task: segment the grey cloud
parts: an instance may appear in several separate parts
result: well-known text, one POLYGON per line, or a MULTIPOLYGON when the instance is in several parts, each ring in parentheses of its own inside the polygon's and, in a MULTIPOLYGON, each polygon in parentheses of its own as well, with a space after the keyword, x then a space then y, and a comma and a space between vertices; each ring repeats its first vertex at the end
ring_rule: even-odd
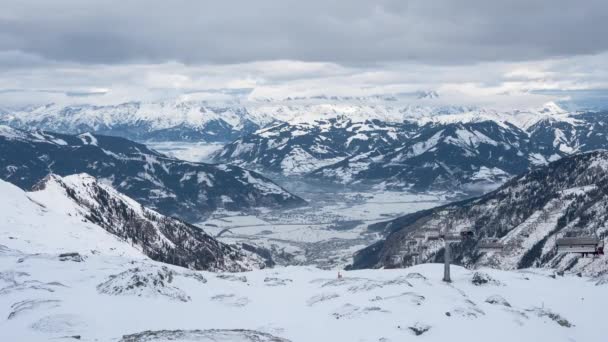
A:
POLYGON ((473 0, 434 0, 430 1, 390 0, 369 1, 365 0, 331 1, 324 0, 238 1, 204 1, 100 0, 90 1, 68 0, 41 1, 25 0, 4 0, 0 17, 0 51, 18 51, 50 60, 84 63, 154 63, 176 61, 189 64, 208 63, 239 63, 252 61, 286 59, 309 61, 327 61, 342 64, 368 64, 409 61, 434 64, 472 63, 489 60, 516 61, 599 53, 608 49, 608 40, 604 37, 608 29, 608 2, 603 0, 523 0, 501 1, 473 0))

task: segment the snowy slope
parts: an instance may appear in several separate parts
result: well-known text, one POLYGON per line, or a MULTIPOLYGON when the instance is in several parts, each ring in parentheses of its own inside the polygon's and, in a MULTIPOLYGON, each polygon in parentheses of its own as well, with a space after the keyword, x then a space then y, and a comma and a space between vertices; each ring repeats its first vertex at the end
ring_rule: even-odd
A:
POLYGON ((49 191, 32 193, 25 192, 12 184, 0 180, 0 245, 9 246, 14 249, 26 251, 35 251, 39 253, 54 253, 77 252, 84 255, 98 252, 111 256, 125 255, 131 258, 145 258, 144 254, 136 248, 125 243, 115 236, 109 233, 97 225, 87 220, 83 220, 79 206, 64 194, 49 191))
POLYGON ((601 312, 608 303, 605 285, 594 285, 599 281, 569 275, 553 279, 545 272, 509 272, 488 270, 478 273, 457 267, 452 268, 454 282, 450 285, 440 282, 442 265, 423 265, 401 270, 371 270, 343 272, 343 279, 337 279, 336 272, 300 267, 263 270, 231 276, 186 270, 143 261, 94 255, 82 262, 62 262, 51 256, 43 255, 16 263, 23 255, 12 249, 3 249, 0 255, 0 313, 4 318, 0 323, 3 338, 10 341, 72 340, 95 341, 235 341, 261 342, 312 341, 407 341, 411 340, 440 341, 450 340, 463 341, 602 341, 605 334, 601 312), (474 279, 487 279, 488 283, 474 282, 474 279))
POLYGON ((166 217, 142 206, 130 198, 119 193, 110 187, 99 183, 89 175, 81 174, 62 178, 55 175, 51 175, 38 184, 33 192, 25 192, 11 184, 1 181, 2 195, 0 202, 3 222, 1 244, 48 253, 57 253, 61 251, 68 253, 76 252, 85 256, 93 254, 124 255, 142 258, 146 256, 153 259, 194 269, 233 271, 239 271, 263 267, 256 257, 250 257, 236 248, 220 243, 200 229, 176 219, 166 217))

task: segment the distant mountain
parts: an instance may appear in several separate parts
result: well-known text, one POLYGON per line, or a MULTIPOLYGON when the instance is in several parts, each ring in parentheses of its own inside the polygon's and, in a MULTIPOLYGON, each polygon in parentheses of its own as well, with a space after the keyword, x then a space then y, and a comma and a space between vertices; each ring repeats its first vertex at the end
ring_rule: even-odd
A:
POLYGON ((501 111, 470 106, 448 105, 439 101, 440 97, 437 92, 429 90, 409 93, 363 96, 334 96, 290 97, 283 99, 256 98, 248 100, 238 96, 231 100, 215 101, 201 101, 176 99, 151 102, 130 102, 113 105, 63 105, 53 104, 13 109, 0 109, 0 123, 22 129, 35 129, 70 134, 90 133, 123 137, 133 140, 229 142, 277 122, 304 123, 313 124, 318 121, 347 117, 354 122, 376 120, 392 123, 402 123, 409 120, 422 124, 430 122, 465 122, 491 119, 520 126, 530 125, 547 116, 561 115, 566 112, 552 102, 541 108, 521 110, 501 111))
POLYGON ((196 101, 162 101, 160 102, 132 102, 109 106, 80 105, 62 106, 54 104, 20 110, 0 112, 0 123, 23 129, 36 129, 71 134, 90 132, 97 134, 119 136, 136 140, 228 142, 240 136, 254 131, 260 127, 259 123, 253 121, 246 108, 236 105, 227 105, 219 107, 196 101))
POLYGON ((24 189, 29 189, 49 174, 53 173, 64 176, 79 173, 87 173, 143 204, 166 215, 176 216, 189 220, 198 220, 218 208, 225 208, 231 210, 244 210, 254 207, 277 207, 303 205, 305 201, 291 194, 273 182, 256 173, 234 166, 187 162, 169 157, 149 149, 145 146, 122 138, 97 135, 87 133, 75 136, 36 131, 23 131, 0 125, 0 178, 13 183, 24 189))
MULTIPOLYGON (((267 171, 278 172, 288 175, 303 175, 311 180, 341 184, 353 184, 425 191, 431 189, 458 189, 468 191, 485 191, 496 187, 511 177, 535 167, 575 153, 608 148, 608 115, 603 112, 565 115, 549 115, 538 117, 533 121, 523 119, 518 126, 506 120, 500 120, 486 115, 458 117, 454 120, 451 115, 441 116, 432 121, 408 121, 396 123, 377 120, 355 121, 348 117, 342 117, 310 123, 282 123, 254 132, 227 145, 215 155, 215 160, 267 171)), ((557 109, 548 108, 548 112, 555 113, 557 109)))
POLYGON ((584 153, 566 157, 535 170, 516 177, 498 189, 481 197, 411 214, 391 221, 371 225, 369 229, 387 234, 385 239, 356 253, 353 268, 400 267, 413 264, 413 252, 420 253, 421 262, 440 261, 443 257, 443 242, 436 240, 425 240, 419 236, 438 229, 447 229, 449 233, 454 234, 471 229, 476 237, 454 245, 453 252, 456 263, 471 266, 488 266, 505 269, 513 269, 533 267, 548 267, 592 274, 608 273, 608 258, 581 258, 577 255, 557 253, 555 246, 557 238, 566 234, 577 236, 597 236, 605 241, 608 236, 608 151, 584 153), (485 238, 497 238, 506 247, 500 252, 479 252, 478 245, 485 238), (421 246, 417 249, 412 249, 412 245, 421 246))
POLYGON ((279 123, 238 139, 227 145, 213 157, 218 161, 226 162, 246 167, 292 175, 307 173, 323 166, 335 163, 358 153, 366 153, 405 143, 409 137, 414 132, 412 125, 372 120, 356 122, 344 116, 332 119, 316 121, 312 123, 279 123))
POLYGON ((0 179, 0 210, 3 214, 3 224, 11 226, 4 232, 11 235, 12 244, 36 253, 57 253, 60 260, 80 261, 92 254, 119 255, 140 258, 144 255, 154 260, 198 270, 221 271, 241 271, 265 267, 260 258, 232 246, 221 243, 200 229, 177 219, 167 217, 142 206, 130 198, 119 193, 109 186, 98 183, 93 177, 83 174, 64 177, 50 175, 36 185, 33 192, 26 192, 0 179))
POLYGON ((493 184, 502 183, 512 175, 526 171, 529 165, 526 155, 528 154, 528 136, 521 131, 509 126, 501 126, 491 121, 477 123, 429 124, 417 128, 412 137, 403 143, 371 153, 357 154, 338 163, 321 168, 311 173, 308 177, 326 179, 341 183, 381 184, 386 187, 404 187, 418 190, 474 187, 480 183, 488 183, 493 184))

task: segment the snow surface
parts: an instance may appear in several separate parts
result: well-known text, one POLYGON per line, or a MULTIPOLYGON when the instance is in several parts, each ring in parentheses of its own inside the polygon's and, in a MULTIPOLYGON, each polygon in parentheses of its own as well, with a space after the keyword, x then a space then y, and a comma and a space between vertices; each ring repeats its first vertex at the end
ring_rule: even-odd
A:
POLYGON ((407 341, 420 339, 426 341, 603 341, 604 335, 603 310, 608 303, 608 291, 590 279, 568 275, 553 279, 545 272, 484 270, 483 278, 493 280, 486 284, 476 285, 471 282, 476 272, 452 266, 453 284, 441 282, 442 264, 425 264, 406 269, 385 270, 343 271, 339 280, 336 271, 325 271, 308 267, 291 267, 253 271, 233 276, 191 271, 148 261, 93 254, 82 262, 61 261, 54 255, 41 255, 18 262, 25 254, 5 247, 0 255, 0 315, 11 318, 0 320, 3 341, 67 340, 66 336, 78 336, 85 341, 118 341, 123 335, 158 330, 181 331, 182 338, 163 338, 164 333, 157 332, 158 338, 142 339, 138 341, 261 341, 257 339, 246 339, 243 331, 229 339, 193 338, 193 330, 240 329, 271 335, 279 341, 407 341), (416 337, 416 331, 426 330, 422 335, 416 337))
POLYGON ((85 254, 98 253, 109 255, 124 255, 134 258, 146 258, 143 254, 96 225, 86 221, 79 213, 80 209, 62 193, 66 190, 51 186, 43 191, 27 193, 13 185, 4 181, 0 180, 0 244, 21 250, 33 250, 39 253, 77 252, 85 254))

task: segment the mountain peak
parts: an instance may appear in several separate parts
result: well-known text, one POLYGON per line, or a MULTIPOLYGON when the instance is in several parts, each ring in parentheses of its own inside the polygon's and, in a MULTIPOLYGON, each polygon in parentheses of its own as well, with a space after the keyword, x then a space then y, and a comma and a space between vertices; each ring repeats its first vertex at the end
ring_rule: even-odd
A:
POLYGON ((417 95, 417 99, 435 99, 439 98, 439 94, 435 91, 433 90, 429 90, 431 91, 419 91, 415 94, 417 95))

